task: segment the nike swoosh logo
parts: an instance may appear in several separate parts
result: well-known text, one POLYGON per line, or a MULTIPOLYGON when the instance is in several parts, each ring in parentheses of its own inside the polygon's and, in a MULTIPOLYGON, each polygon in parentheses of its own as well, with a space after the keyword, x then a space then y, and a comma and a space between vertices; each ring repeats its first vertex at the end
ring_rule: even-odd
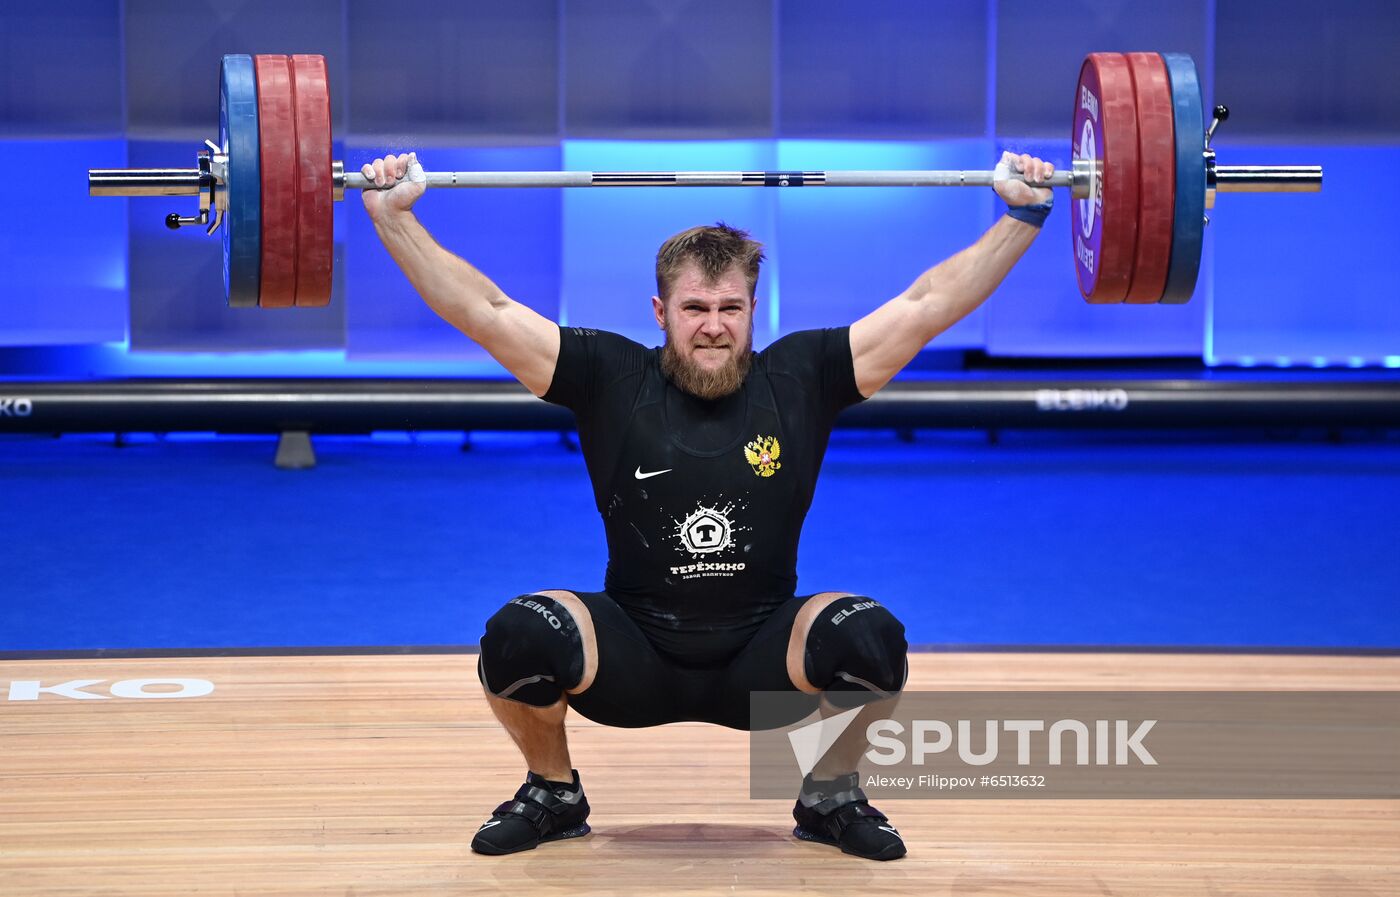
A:
POLYGON ((480 827, 479 831, 500 824, 502 820, 490 820, 485 823, 480 827))
POLYGON ((643 473, 639 465, 634 473, 635 478, 639 480, 645 479, 666 473, 671 472, 672 469, 668 469, 651 472, 643 473))
POLYGON ((891 827, 885 826, 878 826, 878 829, 881 830, 886 831, 899 837, 899 832, 895 829, 891 827))

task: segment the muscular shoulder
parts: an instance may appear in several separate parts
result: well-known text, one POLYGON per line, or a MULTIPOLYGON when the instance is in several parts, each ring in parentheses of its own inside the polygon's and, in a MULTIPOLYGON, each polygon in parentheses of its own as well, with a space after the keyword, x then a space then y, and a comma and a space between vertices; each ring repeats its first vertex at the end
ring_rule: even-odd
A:
POLYGON ((760 353, 761 363, 770 376, 786 377, 798 381, 803 389, 819 398, 821 404, 836 410, 861 401, 862 397, 856 387, 850 347, 848 326, 799 331, 783 336, 760 353))
POLYGON ((561 327, 561 342, 593 363, 605 363, 611 361, 624 362, 629 361, 640 362, 650 350, 646 347, 619 334, 605 330, 583 327, 561 327))
POLYGON ((546 401, 571 407, 596 401, 600 393, 611 384, 643 369, 652 350, 619 334, 586 327, 561 327, 559 360, 549 389, 543 397, 546 401))

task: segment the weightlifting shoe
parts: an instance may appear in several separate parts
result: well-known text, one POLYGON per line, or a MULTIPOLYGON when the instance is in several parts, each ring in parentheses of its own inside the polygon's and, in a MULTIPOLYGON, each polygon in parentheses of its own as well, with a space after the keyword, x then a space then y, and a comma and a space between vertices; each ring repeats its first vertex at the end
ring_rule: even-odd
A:
POLYGON ((586 823, 590 808, 581 786, 578 772, 574 769, 572 785, 549 781, 531 772, 512 800, 502 803, 479 829, 470 845, 474 852, 489 855, 502 855, 532 849, 545 842, 580 837, 591 830, 586 823))
POLYGON ((802 840, 837 846, 845 853, 868 859, 884 861, 902 858, 907 852, 901 836, 884 815, 870 806, 858 783, 858 776, 853 773, 828 781, 815 781, 810 774, 805 777, 793 813, 797 825, 793 835, 802 840))

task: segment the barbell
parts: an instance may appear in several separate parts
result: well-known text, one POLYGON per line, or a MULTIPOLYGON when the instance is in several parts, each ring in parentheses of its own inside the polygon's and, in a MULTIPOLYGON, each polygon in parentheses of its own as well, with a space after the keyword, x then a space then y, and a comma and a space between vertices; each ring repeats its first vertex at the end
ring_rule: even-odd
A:
MULTIPOLYGON (((1072 165, 1037 186, 1070 188, 1072 243, 1080 291, 1090 303, 1185 303, 1195 290, 1206 218, 1218 192, 1315 192, 1321 190, 1321 166, 1218 166, 1210 141, 1229 109, 1218 105, 1207 129, 1196 66, 1188 55, 1171 53, 1092 53, 1083 62, 1074 96, 1072 165)), ((167 215, 168 227, 203 225, 211 235, 222 226, 227 304, 237 307, 327 306, 331 297, 333 248, 332 202, 343 200, 345 189, 378 189, 374 182, 331 158, 330 94, 325 59, 318 55, 227 55, 221 60, 219 142, 205 141, 194 169, 89 169, 90 196, 199 196, 198 216, 167 215)), ((756 187, 991 186, 1000 175, 993 171, 874 171, 569 171, 425 172, 428 187, 488 188, 639 187, 756 187)))

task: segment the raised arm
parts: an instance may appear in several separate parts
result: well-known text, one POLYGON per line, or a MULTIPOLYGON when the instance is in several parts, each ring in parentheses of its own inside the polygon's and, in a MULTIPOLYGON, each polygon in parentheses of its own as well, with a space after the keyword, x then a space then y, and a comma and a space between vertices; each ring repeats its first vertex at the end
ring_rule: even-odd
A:
MULTIPOLYGON (((863 396, 869 397, 882 388, 934 338, 981 305, 999 285, 1039 233, 1040 226, 1008 215, 1003 215, 976 243, 921 274, 906 290, 851 325, 850 340, 857 386, 863 396)), ((1013 209, 1053 201, 1049 188, 1032 188, 1017 180, 998 181, 995 190, 1013 209)), ((1053 165, 1026 155, 1005 155, 1002 161, 1034 180, 1043 180, 1053 172, 1053 165)), ((1021 213, 1026 218, 1043 220, 1043 216, 1029 210, 1021 213)))
POLYGON ((507 296, 496 284, 463 259, 441 247, 412 213, 412 206, 425 191, 425 184, 410 175, 417 163, 415 154, 405 154, 377 160, 362 167, 362 173, 380 185, 392 184, 392 190, 362 190, 365 207, 383 243, 419 294, 437 314, 480 345, 537 397, 549 390, 559 355, 560 336, 557 324, 507 296))

